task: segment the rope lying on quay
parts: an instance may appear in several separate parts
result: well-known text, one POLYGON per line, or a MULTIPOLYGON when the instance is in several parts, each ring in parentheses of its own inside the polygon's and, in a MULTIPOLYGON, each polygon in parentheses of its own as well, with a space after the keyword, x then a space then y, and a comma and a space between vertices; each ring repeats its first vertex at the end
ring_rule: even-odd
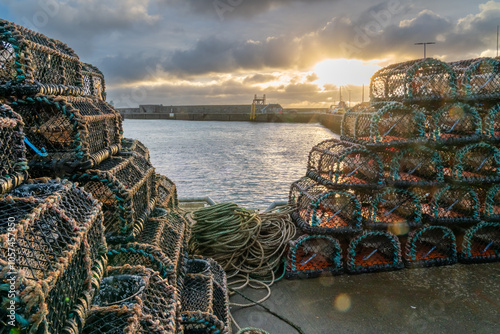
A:
MULTIPOLYGON (((280 268, 288 243, 296 235, 296 228, 291 219, 290 215, 295 208, 288 206, 280 207, 272 211, 260 214, 256 212, 242 208, 233 203, 222 203, 212 206, 203 208, 192 213, 191 217, 194 222, 192 229, 192 237, 190 243, 190 251, 212 258, 219 263, 228 274, 230 291, 237 294, 250 301, 248 304, 230 303, 231 306, 248 307, 258 305, 265 308, 270 313, 290 324, 291 322, 277 315, 261 304, 271 296, 271 286, 284 275, 276 278, 276 273, 280 268), (238 291, 247 287, 267 290, 267 294, 258 301, 254 301, 243 295, 238 291)), ((232 319, 236 327, 240 329, 237 323, 232 319)), ((297 326, 292 324, 295 329, 297 326)))

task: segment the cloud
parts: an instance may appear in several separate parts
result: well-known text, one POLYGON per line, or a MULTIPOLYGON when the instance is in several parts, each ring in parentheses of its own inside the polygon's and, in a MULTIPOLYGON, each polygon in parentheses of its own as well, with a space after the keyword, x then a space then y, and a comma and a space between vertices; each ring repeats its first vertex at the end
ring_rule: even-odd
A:
POLYGON ((278 79, 279 77, 275 75, 269 74, 254 74, 256 75, 247 76, 243 81, 244 84, 250 84, 248 85, 257 84, 266 83, 274 81, 278 79))
MULTIPOLYGON (((216 17, 221 20, 227 19, 233 19, 250 18, 254 16, 268 11, 277 8, 294 3, 300 3, 311 4, 330 1, 332 0, 181 0, 189 5, 190 12, 191 11, 198 14, 216 17), (232 15, 225 15, 230 13, 232 15)), ((168 3, 174 3, 180 0, 165 0, 168 3)))

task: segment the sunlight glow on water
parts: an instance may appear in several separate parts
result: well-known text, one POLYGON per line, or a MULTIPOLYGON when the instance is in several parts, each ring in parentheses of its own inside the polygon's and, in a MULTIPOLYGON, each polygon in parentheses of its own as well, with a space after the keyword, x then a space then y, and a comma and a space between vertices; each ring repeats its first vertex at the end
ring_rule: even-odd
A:
POLYGON ((318 124, 262 123, 240 122, 208 122, 161 120, 134 120, 126 119, 124 123, 124 137, 141 140, 149 149, 152 162, 158 173, 164 174, 176 183, 179 197, 194 197, 209 196, 217 202, 234 202, 244 207, 264 209, 275 200, 287 200, 291 184, 306 174, 308 153, 315 144, 335 136, 332 132, 318 124))

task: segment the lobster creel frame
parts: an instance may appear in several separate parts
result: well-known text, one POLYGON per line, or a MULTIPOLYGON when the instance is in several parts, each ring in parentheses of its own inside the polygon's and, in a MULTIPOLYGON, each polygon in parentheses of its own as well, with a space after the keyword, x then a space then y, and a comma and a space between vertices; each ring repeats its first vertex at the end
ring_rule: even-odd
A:
POLYGON ((494 262, 500 260, 500 223, 490 222, 482 222, 469 228, 465 233, 459 254, 459 261, 463 263, 475 263, 494 262))
POLYGON ((112 106, 101 100, 84 97, 69 97, 36 95, 38 96, 18 98, 8 102, 15 112, 21 115, 25 124, 24 129, 28 146, 27 155, 29 166, 38 172, 45 172, 42 176, 63 176, 78 170, 83 170, 95 167, 106 159, 116 154, 120 150, 122 131, 122 119, 120 115, 112 106))
POLYGON ((378 156, 374 153, 360 145, 335 139, 330 139, 322 142, 313 147, 309 154, 307 176, 312 179, 330 188, 344 189, 365 188, 372 189, 384 186, 383 168, 382 163, 378 156))
POLYGON ((289 249, 287 257, 287 262, 285 274, 287 278, 291 279, 302 278, 312 278, 324 275, 338 275, 343 273, 342 250, 339 241, 329 236, 321 235, 302 235, 297 239, 289 242, 289 249))
POLYGON ((407 240, 405 249, 404 260, 407 267, 422 267, 439 266, 455 264, 458 260, 456 241, 453 231, 449 228, 441 226, 430 226, 426 225, 421 228, 410 233, 407 240))
MULTIPOLYGON (((20 291, 16 311, 16 327, 12 329, 30 333, 49 333, 66 331, 78 333, 93 294, 106 265, 106 245, 102 220, 101 204, 90 195, 66 180, 37 180, 21 186, 0 198, 0 216, 5 216, 0 220, 10 224, 2 224, 0 232, 0 277, 3 282, 8 282, 20 291), (15 260, 13 264, 7 262, 11 248, 15 250, 15 260)), ((8 291, 2 291, 0 295, 8 300, 8 291)))

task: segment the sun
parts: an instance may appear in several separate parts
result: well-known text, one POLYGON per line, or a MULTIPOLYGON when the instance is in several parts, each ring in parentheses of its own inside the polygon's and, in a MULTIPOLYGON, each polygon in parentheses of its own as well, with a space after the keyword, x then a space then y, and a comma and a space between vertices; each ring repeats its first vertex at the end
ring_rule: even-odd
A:
POLYGON ((381 67, 375 63, 379 61, 372 61, 368 62, 355 59, 328 59, 319 63, 315 66, 314 71, 318 77, 317 83, 321 85, 330 84, 334 84, 340 86, 369 84, 371 76, 381 67))

